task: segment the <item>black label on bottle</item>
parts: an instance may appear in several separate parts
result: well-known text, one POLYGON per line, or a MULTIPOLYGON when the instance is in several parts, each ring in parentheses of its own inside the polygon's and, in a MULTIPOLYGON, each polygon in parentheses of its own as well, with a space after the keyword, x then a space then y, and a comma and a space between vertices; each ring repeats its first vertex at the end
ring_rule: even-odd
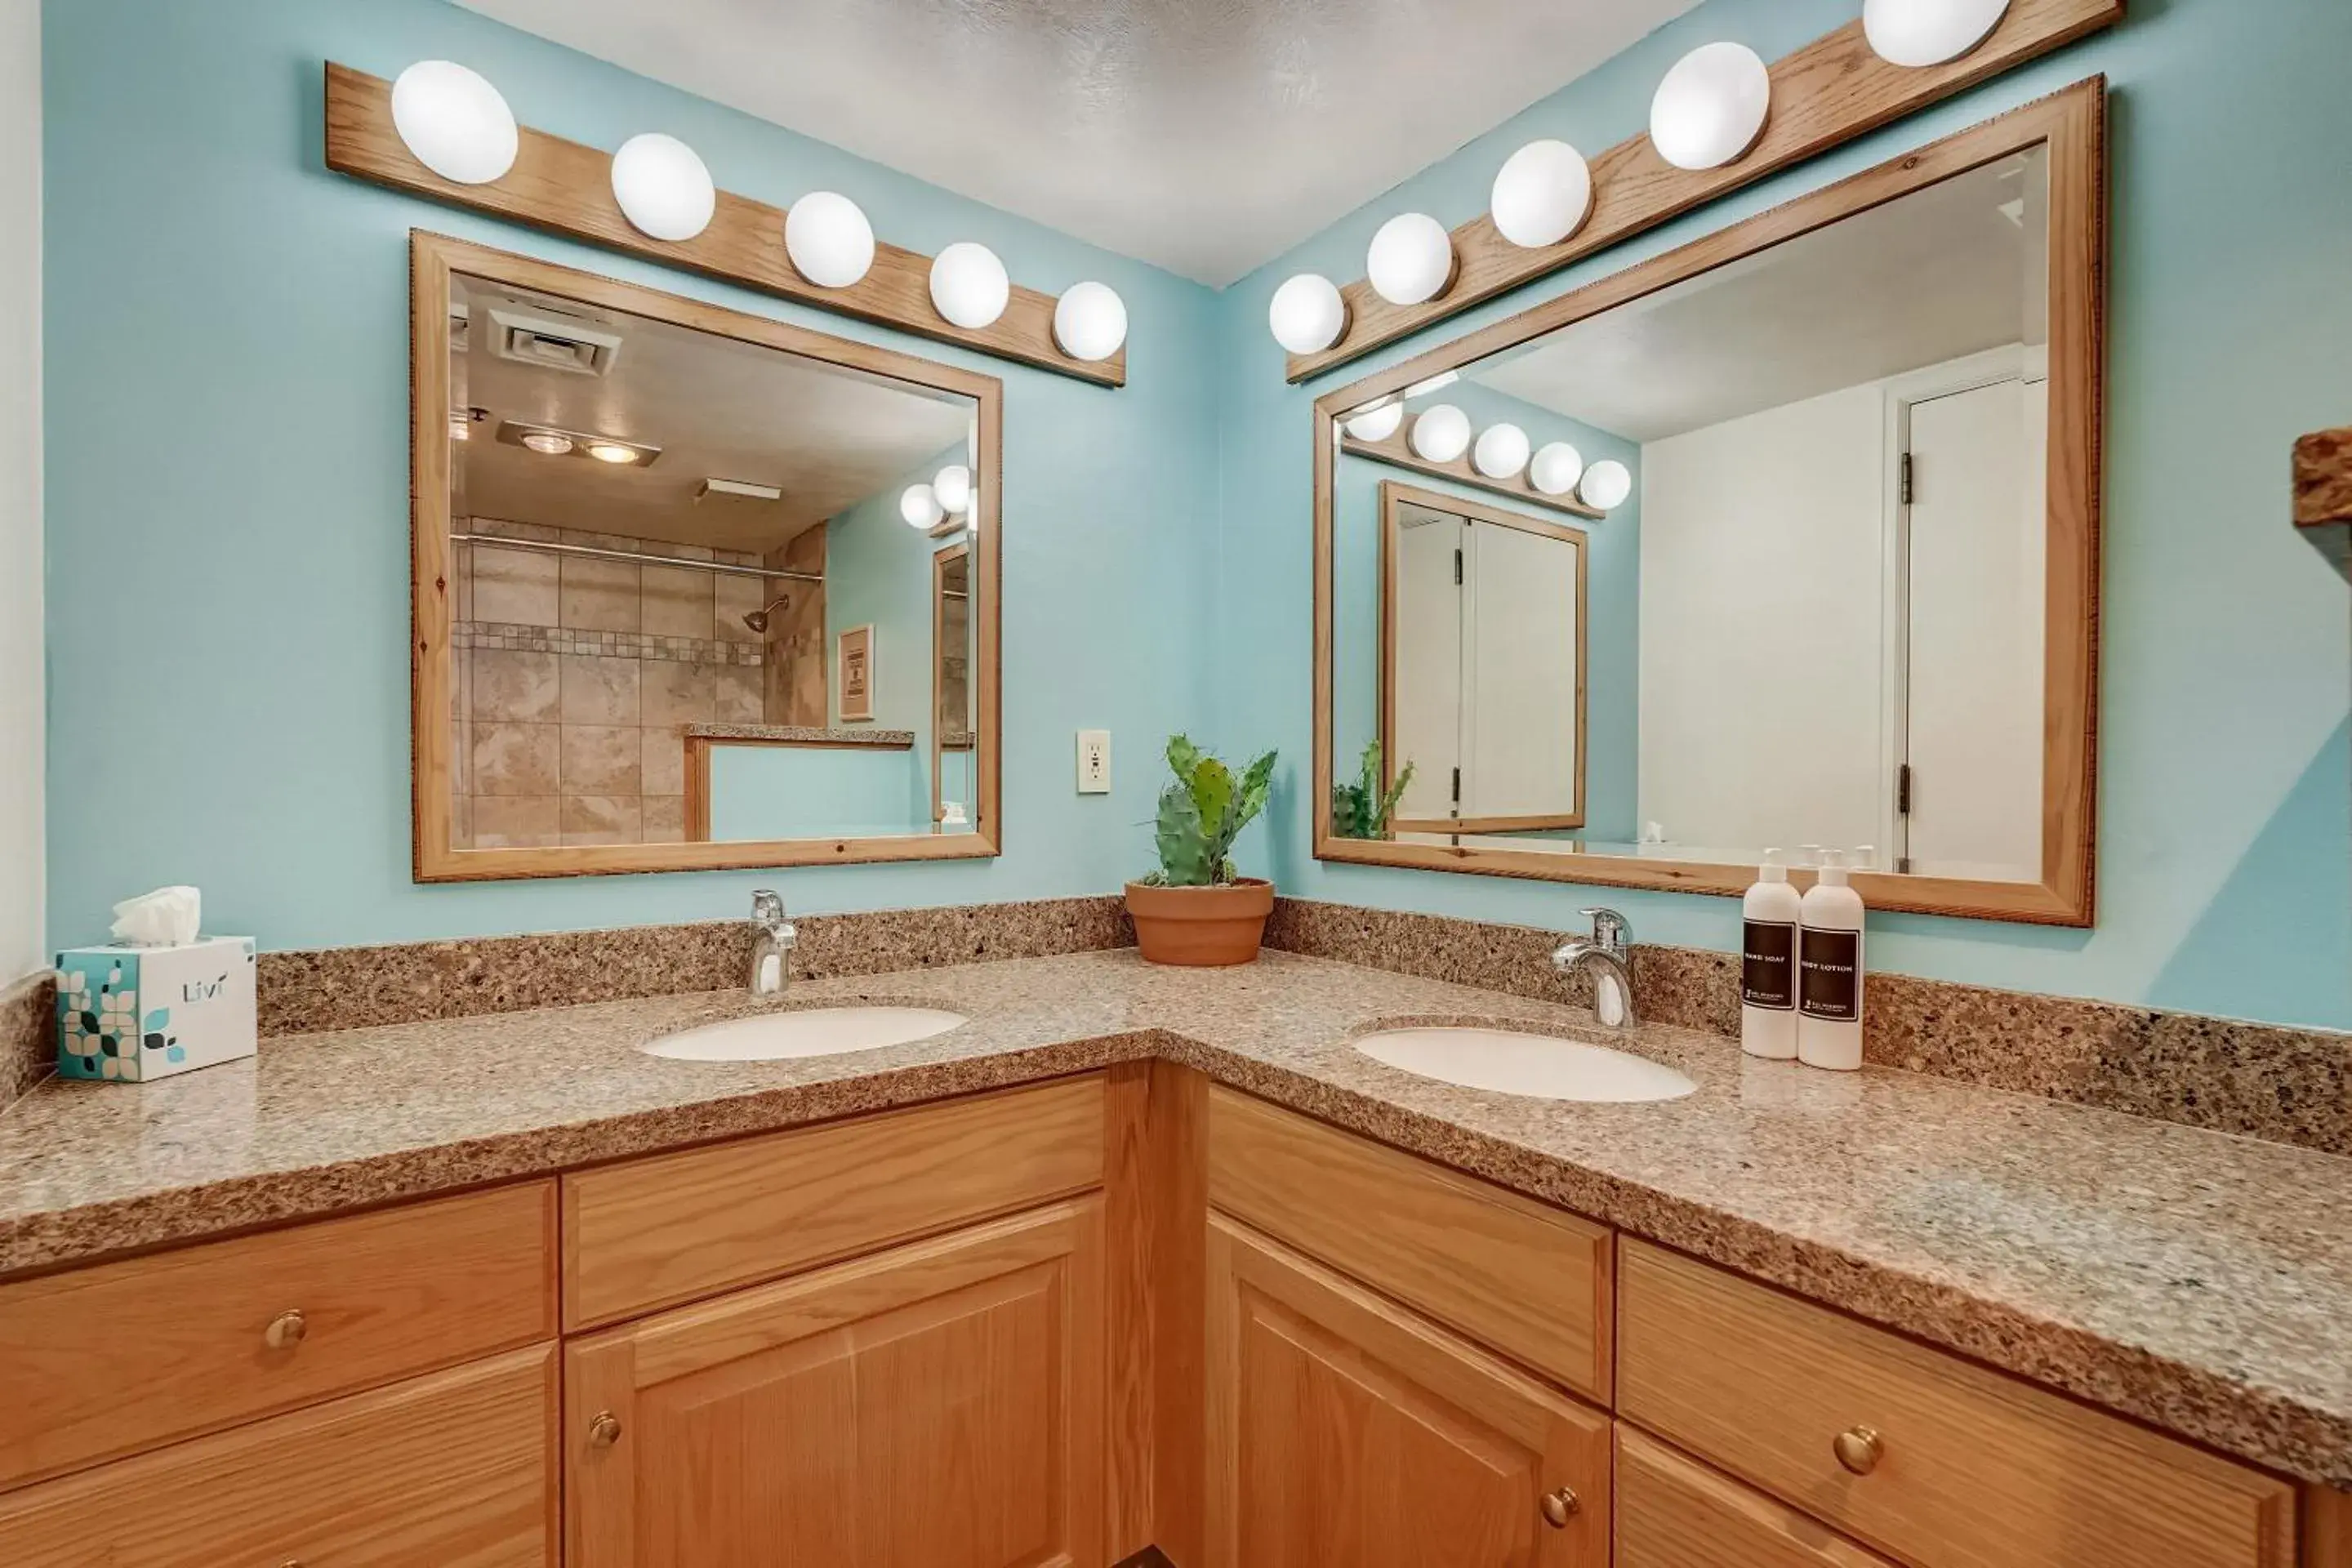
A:
POLYGON ((1798 928, 1794 922, 1774 922, 1751 920, 1746 921, 1743 949, 1742 995, 1744 1005, 1766 1009, 1790 1011, 1796 1007, 1796 956, 1798 928))
POLYGON ((1801 933, 1800 1007, 1804 1016, 1835 1022, 1855 1022, 1861 1017, 1861 933, 1853 931, 1805 929, 1801 933))

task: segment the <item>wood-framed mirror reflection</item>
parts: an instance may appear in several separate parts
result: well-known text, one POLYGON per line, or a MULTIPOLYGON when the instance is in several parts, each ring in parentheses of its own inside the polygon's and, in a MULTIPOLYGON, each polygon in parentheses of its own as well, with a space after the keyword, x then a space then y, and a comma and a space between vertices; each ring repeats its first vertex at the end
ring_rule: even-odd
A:
POLYGON ((971 763, 973 756, 971 659, 971 553, 969 542, 956 542, 935 550, 932 559, 933 608, 933 761, 931 769, 933 821, 952 826, 967 819, 971 797, 971 763))
POLYGON ((1381 660, 1380 774, 1382 796, 1398 797, 1391 828, 1402 835, 1557 832, 1584 826, 1586 701, 1586 536, 1580 529, 1446 493, 1386 479, 1380 481, 1381 660))
MULTIPOLYGON (((2073 926, 2093 923, 2105 217, 2105 80, 2096 78, 1552 300, 1318 398, 1315 407, 1315 854, 1324 859, 1640 888, 1737 894, 1766 848, 1843 850, 1873 907, 2073 926), (1459 673, 1444 658, 1398 658, 1390 586, 1367 565, 1402 469, 1462 517, 1498 502, 1581 535, 1588 587, 1577 616, 1579 824, 1497 826, 1493 813, 1434 818, 1411 791, 1389 821, 1367 820, 1355 752, 1372 722, 1459 673)), ((1391 784, 1423 748, 1390 720, 1379 773, 1391 784)), ((1564 690, 1570 672, 1551 668, 1537 686, 1564 690)))
POLYGON ((414 858, 419 881, 987 857, 1000 852, 997 741, 1002 385, 996 377, 422 231, 412 234, 414 858), (935 531, 950 527, 969 560, 960 820, 938 812, 935 531), (862 638, 855 700, 844 700, 838 647, 862 638))

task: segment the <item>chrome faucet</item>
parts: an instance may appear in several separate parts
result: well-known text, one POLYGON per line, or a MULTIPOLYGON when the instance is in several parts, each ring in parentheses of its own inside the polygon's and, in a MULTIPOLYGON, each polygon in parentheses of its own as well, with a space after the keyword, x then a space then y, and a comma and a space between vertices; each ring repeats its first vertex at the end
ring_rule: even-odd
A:
POLYGON ((750 963, 749 989, 755 997, 783 995, 789 982, 791 955, 796 944, 796 929, 788 921, 782 899, 774 890, 761 889, 753 893, 752 909, 753 941, 750 963))
POLYGON ((1593 921, 1591 937, 1571 939, 1552 954, 1553 966, 1563 977, 1571 977, 1587 966, 1594 970, 1594 1009, 1599 1021, 1605 1026, 1629 1028, 1638 1026, 1631 971, 1630 928, 1624 915, 1607 908, 1591 908, 1580 911, 1593 921))

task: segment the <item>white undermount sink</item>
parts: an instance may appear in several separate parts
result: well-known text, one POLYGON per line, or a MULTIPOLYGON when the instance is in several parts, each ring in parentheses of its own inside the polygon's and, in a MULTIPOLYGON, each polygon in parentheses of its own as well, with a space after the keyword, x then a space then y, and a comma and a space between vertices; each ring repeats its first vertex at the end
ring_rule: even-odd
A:
POLYGON ((870 1005, 814 1008, 759 1014, 704 1025, 646 1041, 638 1049, 654 1056, 684 1060, 740 1062, 813 1058, 908 1043, 940 1035, 968 1021, 963 1016, 947 1010, 918 1006, 870 1005))
POLYGON ((1557 1037, 1485 1027, 1446 1026, 1389 1029, 1358 1038, 1355 1048, 1377 1060, 1407 1072, 1459 1086, 1541 1099, 1593 1102, 1635 1102, 1671 1100, 1695 1092, 1696 1083, 1675 1068, 1626 1052, 1557 1037))

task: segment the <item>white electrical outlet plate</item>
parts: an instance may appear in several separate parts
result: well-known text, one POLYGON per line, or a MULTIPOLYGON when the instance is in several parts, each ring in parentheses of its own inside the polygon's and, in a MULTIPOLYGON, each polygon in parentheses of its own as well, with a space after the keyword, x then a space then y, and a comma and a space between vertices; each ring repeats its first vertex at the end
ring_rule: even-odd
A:
POLYGON ((1110 732, 1105 730, 1088 730, 1077 731, 1077 794, 1107 794, 1110 792, 1110 732))

